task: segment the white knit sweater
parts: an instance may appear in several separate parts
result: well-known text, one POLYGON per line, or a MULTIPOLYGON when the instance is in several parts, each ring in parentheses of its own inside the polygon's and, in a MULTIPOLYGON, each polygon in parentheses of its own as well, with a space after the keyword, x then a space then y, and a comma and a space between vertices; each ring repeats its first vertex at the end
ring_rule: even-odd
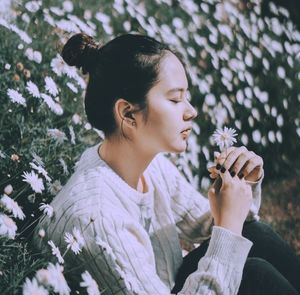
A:
MULTIPOLYGON (((47 216, 43 216, 36 230, 43 228, 46 232, 45 238, 40 239, 36 233, 34 242, 40 250, 48 248, 47 241, 52 240, 64 254, 67 245, 63 238, 66 232, 72 233, 74 227, 80 230, 85 242, 82 250, 77 256, 69 249, 65 258, 65 267, 70 268, 78 267, 78 274, 76 279, 80 280, 80 273, 87 269, 97 282, 101 290, 105 289, 104 294, 131 294, 164 295, 169 294, 174 285, 175 274, 182 262, 182 250, 180 246, 179 238, 195 243, 199 243, 211 236, 211 240, 206 255, 199 261, 198 270, 188 277, 180 294, 188 295, 209 294, 233 295, 237 293, 240 283, 244 264, 252 244, 249 240, 218 226, 213 226, 208 200, 193 188, 170 160, 162 154, 158 154, 143 173, 149 189, 146 193, 139 192, 131 187, 100 158, 97 152, 98 144, 84 151, 76 167, 75 172, 51 204, 54 209, 54 215, 51 219, 47 216)), ((248 220, 257 216, 260 201, 261 181, 252 185, 254 201, 248 220)))

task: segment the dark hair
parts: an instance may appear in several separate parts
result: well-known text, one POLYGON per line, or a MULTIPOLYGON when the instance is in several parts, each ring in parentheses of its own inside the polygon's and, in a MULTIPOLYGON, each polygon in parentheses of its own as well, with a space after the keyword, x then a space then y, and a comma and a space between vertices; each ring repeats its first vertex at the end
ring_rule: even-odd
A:
POLYGON ((123 98, 139 108, 135 111, 143 111, 143 118, 147 122, 147 93, 158 81, 159 70, 161 61, 168 52, 172 52, 177 56, 179 55, 166 45, 157 41, 150 37, 134 34, 127 34, 116 37, 103 46, 101 46, 94 41, 92 37, 80 33, 71 37, 64 46, 62 52, 62 57, 67 64, 81 68, 83 73, 89 73, 89 78, 85 98, 85 109, 88 119, 92 126, 104 132, 106 137, 114 133, 116 129, 116 124, 113 112, 113 107, 118 98, 123 98))

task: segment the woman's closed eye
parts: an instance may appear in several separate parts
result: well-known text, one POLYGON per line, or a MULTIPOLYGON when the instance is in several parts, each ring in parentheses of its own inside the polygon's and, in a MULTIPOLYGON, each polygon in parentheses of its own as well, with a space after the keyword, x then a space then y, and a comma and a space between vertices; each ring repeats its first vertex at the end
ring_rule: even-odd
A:
POLYGON ((174 103, 179 103, 181 101, 177 99, 171 99, 170 101, 174 103))
MULTIPOLYGON (((174 98, 169 100, 174 103, 179 103, 183 101, 184 99, 182 100, 181 98, 174 98)), ((188 100, 187 97, 185 99, 188 100)))

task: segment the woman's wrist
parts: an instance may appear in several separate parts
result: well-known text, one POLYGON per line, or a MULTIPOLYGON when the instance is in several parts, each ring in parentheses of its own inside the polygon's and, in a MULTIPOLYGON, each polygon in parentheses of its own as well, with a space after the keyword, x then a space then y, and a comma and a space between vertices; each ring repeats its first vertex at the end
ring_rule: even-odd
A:
POLYGON ((214 224, 220 227, 222 227, 228 230, 229 230, 234 233, 241 236, 242 234, 242 232, 243 224, 240 224, 240 222, 227 220, 222 220, 219 222, 214 224))

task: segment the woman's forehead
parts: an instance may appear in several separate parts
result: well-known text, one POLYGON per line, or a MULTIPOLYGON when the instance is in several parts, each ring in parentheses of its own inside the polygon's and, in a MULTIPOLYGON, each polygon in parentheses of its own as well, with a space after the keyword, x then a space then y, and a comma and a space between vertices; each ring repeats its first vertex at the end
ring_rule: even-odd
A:
POLYGON ((177 89, 179 92, 179 89, 187 89, 188 85, 188 83, 184 67, 183 66, 179 59, 173 54, 168 54, 162 61, 161 63, 159 75, 159 80, 160 82, 158 84, 163 87, 168 88, 168 92, 170 90, 177 89))

